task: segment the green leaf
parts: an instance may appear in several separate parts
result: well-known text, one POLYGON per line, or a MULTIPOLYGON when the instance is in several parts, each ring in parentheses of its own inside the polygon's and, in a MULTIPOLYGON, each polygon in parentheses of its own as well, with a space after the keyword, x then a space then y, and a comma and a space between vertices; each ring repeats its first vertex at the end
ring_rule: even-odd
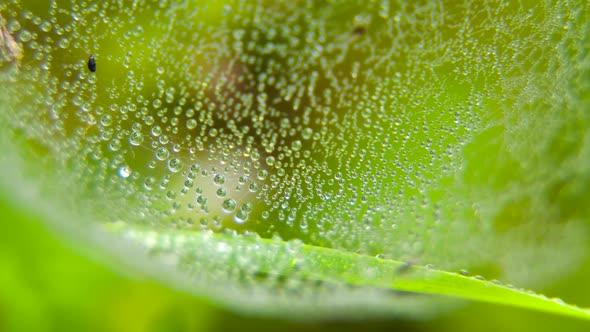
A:
MULTIPOLYGON (((445 296, 524 308, 583 319, 590 320, 590 310, 567 304, 556 298, 551 298, 509 285, 505 285, 496 280, 488 281, 479 276, 474 277, 436 269, 431 266, 421 266, 389 259, 379 258, 297 243, 287 243, 282 241, 217 234, 197 234, 181 231, 153 230, 118 224, 109 225, 109 230, 141 244, 155 257, 165 257, 168 262, 173 261, 183 270, 193 277, 201 275, 199 269, 205 261, 212 262, 210 266, 230 266, 237 271, 270 275, 281 273, 275 277, 296 280, 345 286, 340 291, 344 294, 358 287, 362 290, 377 288, 382 290, 381 295, 390 291, 445 296)), ((309 294, 300 308, 298 297, 292 296, 288 305, 291 309, 290 318, 298 318, 304 315, 314 317, 321 311, 321 317, 341 308, 329 308, 335 304, 329 300, 309 294)), ((415 311, 424 309, 424 302, 441 304, 440 300, 429 296, 406 294, 400 297, 391 292, 386 296, 376 300, 381 310, 392 306, 395 302, 406 303, 408 298, 421 301, 411 301, 415 311)), ((370 292, 365 294, 349 303, 354 307, 354 316, 366 317, 383 314, 370 305, 364 308, 354 304, 362 303, 364 295, 375 296, 370 292)), ((280 306, 286 303, 275 303, 280 306)))

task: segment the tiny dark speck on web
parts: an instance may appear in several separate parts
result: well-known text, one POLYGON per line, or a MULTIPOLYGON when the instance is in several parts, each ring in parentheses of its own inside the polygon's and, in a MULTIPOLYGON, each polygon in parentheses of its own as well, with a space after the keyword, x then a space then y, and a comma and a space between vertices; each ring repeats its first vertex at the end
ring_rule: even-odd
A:
POLYGON ((399 275, 404 274, 412 269, 413 265, 411 262, 405 262, 404 264, 399 267, 398 266, 397 273, 399 275))
POLYGON ((357 26, 353 28, 352 33, 356 35, 363 35, 367 32, 367 28, 364 26, 357 26))
POLYGON ((96 61, 94 55, 90 55, 88 59, 88 69, 92 72, 96 72, 96 61))

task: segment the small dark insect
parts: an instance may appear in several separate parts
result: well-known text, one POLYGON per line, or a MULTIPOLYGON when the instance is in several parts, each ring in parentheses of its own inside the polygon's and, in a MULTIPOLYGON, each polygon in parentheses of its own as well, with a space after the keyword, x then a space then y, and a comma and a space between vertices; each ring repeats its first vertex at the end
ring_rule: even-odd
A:
POLYGON ((353 28, 352 33, 355 35, 363 35, 367 32, 367 28, 364 26, 360 25, 353 28))
POLYGON ((94 55, 91 54, 88 59, 88 64, 87 62, 88 68, 92 73, 96 72, 96 61, 94 55))

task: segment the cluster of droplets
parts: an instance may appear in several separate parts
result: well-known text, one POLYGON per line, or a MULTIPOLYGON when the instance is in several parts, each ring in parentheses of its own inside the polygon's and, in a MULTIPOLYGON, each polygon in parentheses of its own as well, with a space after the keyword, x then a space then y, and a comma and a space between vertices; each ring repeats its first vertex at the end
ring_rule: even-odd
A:
POLYGON ((427 241, 443 241, 435 233, 446 234, 472 207, 457 191, 441 189, 440 183, 447 183, 462 171, 461 149, 472 138, 485 115, 491 119, 503 111, 489 106, 498 96, 523 86, 518 75, 547 67, 548 57, 518 59, 517 55, 526 51, 537 54, 539 47, 533 38, 541 33, 535 20, 544 20, 537 8, 488 2, 473 4, 467 1, 445 6, 438 2, 411 3, 349 1, 344 4, 284 2, 228 1, 206 4, 170 1, 129 6, 113 2, 34 6, 30 0, 0 5, 3 32, 23 47, 23 60, 8 59, 9 46, 4 42, 1 69, 13 83, 10 88, 20 100, 11 100, 15 108, 27 110, 11 115, 13 123, 30 138, 80 174, 77 185, 100 195, 116 192, 134 204, 124 209, 127 220, 153 226, 250 232, 269 238, 274 236, 375 255, 437 261, 437 253, 428 250, 427 241), (519 24, 514 34, 529 33, 532 37, 508 46, 497 41, 507 39, 498 19, 517 20, 523 11, 533 16, 519 24), (96 73, 86 68, 89 55, 96 58, 96 73), (507 85, 499 77, 513 78, 507 85), (495 13, 485 12, 486 7, 495 8, 495 13), (22 93, 22 86, 34 85, 22 93))

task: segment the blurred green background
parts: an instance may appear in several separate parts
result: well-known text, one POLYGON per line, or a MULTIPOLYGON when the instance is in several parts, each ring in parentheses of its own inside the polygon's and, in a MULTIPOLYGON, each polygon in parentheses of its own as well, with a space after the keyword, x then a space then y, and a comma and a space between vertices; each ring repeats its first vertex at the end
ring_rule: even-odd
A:
MULTIPOLYGON (((5 199, 0 199, 0 206, 2 225, 0 232, 0 331, 228 331, 234 330, 249 331, 491 331, 588 331, 590 326, 587 322, 519 309, 475 303, 469 303, 457 310, 440 316, 430 321, 389 320, 348 322, 344 321, 295 322, 257 317, 246 317, 230 312, 187 294, 183 294, 152 281, 138 273, 104 265, 95 258, 83 256, 71 241, 65 240, 44 224, 39 222, 10 205, 5 199)), ((538 290, 550 296, 558 296, 569 302, 583 306, 590 307, 590 262, 586 262, 578 272, 548 289, 538 290)))

